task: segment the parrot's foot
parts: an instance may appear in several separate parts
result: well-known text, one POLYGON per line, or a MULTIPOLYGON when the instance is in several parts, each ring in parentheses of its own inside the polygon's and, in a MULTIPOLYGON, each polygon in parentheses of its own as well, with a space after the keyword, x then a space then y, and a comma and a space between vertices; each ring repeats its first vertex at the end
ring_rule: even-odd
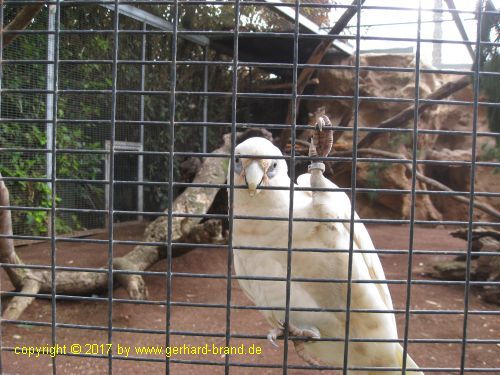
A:
POLYGON ((306 342, 302 341, 294 341, 294 344, 297 355, 303 360, 312 366, 319 366, 321 365, 319 361, 314 357, 308 353, 305 347, 306 342))
POLYGON ((320 366, 319 361, 310 354, 306 349, 306 343, 312 340, 321 338, 319 331, 315 328, 309 329, 301 329, 290 324, 289 325, 289 329, 290 335, 300 337, 305 337, 307 340, 293 340, 294 346, 297 353, 299 357, 312 366, 320 366))
MULTIPOLYGON (((300 337, 300 339, 296 339, 292 340, 294 344, 295 349, 300 358, 309 364, 313 366, 320 366, 320 362, 307 352, 305 345, 309 341, 321 338, 319 331, 315 328, 307 329, 301 329, 291 324, 288 324, 289 332, 290 336, 300 337)), ((279 321, 279 327, 273 329, 268 333, 267 338, 273 346, 278 347, 276 343, 276 339, 284 334, 285 325, 283 321, 279 321)))
MULTIPOLYGON (((308 329, 301 329, 289 323, 288 326, 290 335, 299 337, 303 338, 302 341, 305 339, 305 341, 311 341, 308 339, 320 339, 321 337, 319 332, 316 328, 308 329)), ((284 327, 284 323, 282 323, 283 328, 284 327)))

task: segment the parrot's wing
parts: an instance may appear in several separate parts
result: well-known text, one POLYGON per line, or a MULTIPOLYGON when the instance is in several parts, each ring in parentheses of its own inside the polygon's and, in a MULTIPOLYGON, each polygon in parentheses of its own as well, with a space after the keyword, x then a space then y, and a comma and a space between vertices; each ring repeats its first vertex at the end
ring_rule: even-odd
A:
MULTIPOLYGON (((362 256, 368 269, 371 279, 376 280, 386 280, 385 274, 379 258, 376 252, 366 253, 365 251, 362 256)), ((367 250, 375 250, 373 243, 367 230, 363 223, 355 223, 354 240, 358 249, 367 250)), ((392 299, 389 291, 388 284, 377 284, 376 285, 381 297, 385 304, 387 309, 392 310, 393 308, 392 299)), ((355 213, 355 219, 359 221, 359 216, 355 213)), ((348 225, 349 227, 349 223, 344 223, 348 225)))
MULTIPOLYGON (((372 280, 386 280, 384 272, 379 258, 376 252, 369 253, 363 252, 362 257, 372 280)), ((351 203, 348 196, 343 192, 339 191, 337 192, 332 192, 334 199, 331 206, 337 216, 342 219, 350 219, 351 207, 351 203)), ((362 250, 376 250, 370 236, 364 224, 359 222, 355 223, 354 238, 354 248, 362 250)), ((389 291, 388 284, 376 284, 377 289, 383 302, 388 310, 393 310, 392 298, 389 291)), ((298 176, 297 182, 300 187, 311 187, 310 181, 311 175, 308 173, 298 176)), ((340 188, 336 184, 325 178, 325 182, 328 187, 334 189, 340 188)), ((348 232, 350 231, 350 222, 344 222, 343 224, 348 232)), ((355 219, 359 221, 359 216, 355 212, 355 219)))

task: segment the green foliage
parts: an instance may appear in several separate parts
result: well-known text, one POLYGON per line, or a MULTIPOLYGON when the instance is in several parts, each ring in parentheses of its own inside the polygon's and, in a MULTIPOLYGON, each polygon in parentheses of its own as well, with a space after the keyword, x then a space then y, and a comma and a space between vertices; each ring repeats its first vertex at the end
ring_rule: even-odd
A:
MULTIPOLYGON (((500 147, 498 147, 498 142, 495 147, 489 144, 484 144, 482 145, 480 150, 479 155, 480 160, 497 162, 497 164, 500 160, 500 147)), ((498 174, 500 173, 500 167, 496 167, 493 169, 493 173, 498 174)))
POLYGON ((405 148, 411 148, 412 136, 412 134, 407 132, 396 132, 391 134, 390 134, 388 142, 388 151, 392 151, 396 152, 399 151, 401 145, 405 146, 405 148))
MULTIPOLYGON (((46 177, 46 153, 42 151, 47 143, 46 134, 40 125, 34 123, 25 128, 18 123, 6 123, 0 130, 0 144, 7 148, 15 148, 21 145, 27 145, 31 148, 37 148, 41 151, 30 152, 22 151, 9 151, 8 159, 2 157, 0 165, 0 172, 7 177, 19 177, 42 178, 46 177)), ((52 200, 52 192, 50 186, 46 182, 22 181, 9 182, 11 205, 50 208, 52 200)), ((62 178, 95 178, 100 170, 100 155, 93 155, 83 158, 77 154, 57 153, 57 177, 62 178)), ((48 223, 50 211, 13 211, 13 226, 29 226, 31 234, 38 235, 47 234, 48 223)), ((84 142, 85 138, 81 129, 73 129, 62 125, 57 128, 57 138, 58 148, 96 148, 95 144, 84 142)), ((56 217, 56 229, 60 232, 67 232, 72 229, 78 229, 80 225, 77 216, 72 216, 69 221, 56 217)), ((76 194, 88 194, 85 188, 77 185, 76 194)), ((56 203, 60 203, 62 198, 56 195, 56 203)))
MULTIPOLYGON (((388 163, 372 162, 368 162, 368 171, 366 180, 366 184, 368 188, 379 189, 381 186, 380 174, 391 165, 388 163)), ((374 203, 377 197, 377 192, 369 192, 368 197, 371 203, 374 203)))
MULTIPOLYGON (((0 126, 0 144, 3 148, 18 149, 28 148, 34 151, 7 151, 0 156, 0 171, 5 177, 38 178, 46 178, 47 152, 47 143, 46 124, 42 122, 34 122, 16 121, 27 119, 46 119, 47 95, 37 95, 13 93, 3 93, 2 98, 2 118, 12 119, 0 126)), ((47 208, 52 207, 52 192, 49 184, 45 182, 29 181, 7 181, 10 192, 11 205, 47 208)), ((83 155, 58 152, 56 158, 56 174, 58 178, 96 178, 101 169, 101 155, 83 155)), ((3 68, 3 86, 10 89, 43 89, 46 85, 46 64, 17 65, 7 64, 3 68)), ((40 35, 29 37, 20 37, 10 46, 3 51, 6 58, 17 60, 35 58, 46 59, 46 38, 40 35)), ((12 215, 14 228, 19 228, 24 234, 43 235, 48 233, 50 216, 50 210, 29 211, 13 210, 12 215)), ((99 143, 93 142, 83 127, 66 126, 62 123, 57 123, 56 144, 58 149, 100 149, 99 143)), ((79 219, 76 215, 56 216, 56 230, 61 234, 81 227, 79 219)), ((59 96, 57 118, 62 118, 75 110, 75 102, 68 97, 59 96)), ((95 196, 100 193, 76 183, 74 194, 81 197, 95 196)), ((33 23, 32 28, 44 29, 47 14, 45 9, 33 23)), ((71 76, 60 73, 60 88, 70 85, 71 76)), ((79 116, 93 113, 94 109, 89 106, 79 105, 80 109, 79 116)), ((6 22, 15 16, 15 9, 6 7, 6 22)), ((99 88, 104 88, 107 82, 99 76, 94 85, 99 88)), ((72 58, 67 54, 64 42, 61 49, 61 58, 72 58)), ((81 65, 82 73, 91 77, 88 65, 81 65)), ((61 203, 60 188, 57 187, 56 203, 61 203)))
MULTIPOLYGON (((4 176, 46 178, 47 148, 46 125, 46 95, 5 92, 2 96, 1 117, 13 120, 3 123, 0 129, 0 147, 40 149, 40 151, 9 151, 8 155, 0 155, 0 170, 4 176), (40 122, 15 121, 34 119, 40 122)), ((94 62, 113 59, 112 48, 115 42, 111 33, 60 33, 59 41, 58 89, 108 90, 113 86, 112 64, 94 62), (94 60, 90 63, 69 64, 66 60, 94 60)), ((56 144, 58 149, 102 150, 111 133, 110 124, 97 124, 91 120, 109 120, 111 116, 111 94, 64 93, 57 96, 57 125, 56 144), (67 124, 64 120, 85 120, 78 124, 67 124)), ((172 59, 171 33, 146 34, 146 60, 160 64, 147 64, 144 69, 145 91, 169 91, 172 85, 171 67, 164 62, 172 59)), ((201 151, 202 127, 181 125, 181 122, 201 122, 203 110, 203 96, 178 94, 175 99, 175 151, 201 151)), ((143 95, 144 119, 163 124, 144 126, 145 151, 169 151, 170 137, 171 97, 163 95, 143 95)), ((207 5, 183 3, 178 6, 181 27, 192 30, 231 30, 234 26, 234 5, 207 5)), ((66 4, 62 2, 60 30, 113 30, 113 12, 95 4, 66 4)), ((57 178, 84 179, 99 179, 103 177, 103 155, 57 152, 57 178)), ((4 64, 2 88, 15 89, 47 89, 47 64, 4 64)), ((245 5, 241 7, 240 30, 290 30, 291 24, 265 6, 245 5)), ((139 120, 140 95, 118 93, 116 100, 116 140, 137 141, 140 126, 120 124, 120 120, 139 120)), ((10 183, 12 205, 50 208, 52 194, 48 183, 19 181, 10 183)), ((28 34, 19 37, 3 51, 6 60, 45 60, 47 56, 47 34, 28 34)), ((203 91, 203 66, 180 64, 176 68, 176 88, 178 92, 203 91)), ((13 211, 14 225, 28 225, 32 234, 43 234, 47 232, 50 210, 44 211, 13 211)), ((139 90, 141 86, 141 68, 139 64, 118 64, 116 87, 120 90, 139 90)), ((118 41, 119 60, 139 60, 142 49, 143 34, 120 33, 118 41)), ((209 66, 209 92, 230 92, 234 71, 222 64, 209 66)), ((207 59, 221 61, 230 59, 211 50, 206 57, 202 47, 178 38, 177 59, 183 61, 207 59)), ((168 177, 168 156, 144 155, 145 179, 151 181, 166 181, 168 177)), ((208 122, 231 122, 231 97, 209 97, 208 122)), ((72 183, 73 194, 93 208, 102 207, 103 186, 72 183)), ((163 186, 145 187, 146 210, 160 210, 168 205, 168 188, 163 186)), ((66 214, 56 219, 56 229, 62 233, 83 226, 80 216, 66 214)), ((142 4, 137 6, 172 22, 174 9, 171 4, 157 5, 142 4)), ((208 127, 208 150, 221 144, 221 135, 230 130, 228 126, 208 127)), ((238 106, 238 121, 251 122, 254 111, 242 99, 238 106)), ((28 28, 46 31, 48 13, 45 7, 28 28)), ((143 24, 122 15, 119 19, 121 30, 142 30, 143 24)), ((327 19, 327 10, 312 7, 306 10, 307 15, 320 24, 327 19)), ((4 22, 8 23, 16 14, 20 7, 4 6, 4 22)), ((66 190, 58 184, 56 201, 62 204, 66 202, 66 190)), ((174 158, 174 177, 179 178, 178 166, 183 160, 174 158)), ((270 73, 253 71, 254 76, 264 80, 270 73)), ((247 79, 242 68, 238 73, 240 81, 247 79)), ((332 0, 313 0, 320 3, 332 0)))

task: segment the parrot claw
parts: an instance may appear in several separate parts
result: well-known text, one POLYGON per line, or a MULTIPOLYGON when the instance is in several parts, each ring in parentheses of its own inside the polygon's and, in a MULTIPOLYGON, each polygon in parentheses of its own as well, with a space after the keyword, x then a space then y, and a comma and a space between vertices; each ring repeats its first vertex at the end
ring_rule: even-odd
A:
POLYGON ((274 328, 268 333, 267 338, 270 344, 276 348, 278 348, 279 347, 277 343, 276 344, 276 339, 283 334, 283 329, 281 328, 274 328))
POLYGON ((324 119, 321 117, 320 117, 317 123, 317 127, 320 132, 322 132, 323 127, 325 123, 324 119))

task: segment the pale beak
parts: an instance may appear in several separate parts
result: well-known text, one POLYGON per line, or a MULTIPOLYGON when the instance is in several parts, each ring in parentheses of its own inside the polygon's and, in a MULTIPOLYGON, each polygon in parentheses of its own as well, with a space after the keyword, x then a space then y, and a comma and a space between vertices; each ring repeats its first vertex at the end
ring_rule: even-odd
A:
POLYGON ((258 188, 262 181, 264 176, 264 172, 257 160, 250 163, 246 169, 245 174, 245 181, 247 185, 249 194, 252 198, 254 196, 258 188))

